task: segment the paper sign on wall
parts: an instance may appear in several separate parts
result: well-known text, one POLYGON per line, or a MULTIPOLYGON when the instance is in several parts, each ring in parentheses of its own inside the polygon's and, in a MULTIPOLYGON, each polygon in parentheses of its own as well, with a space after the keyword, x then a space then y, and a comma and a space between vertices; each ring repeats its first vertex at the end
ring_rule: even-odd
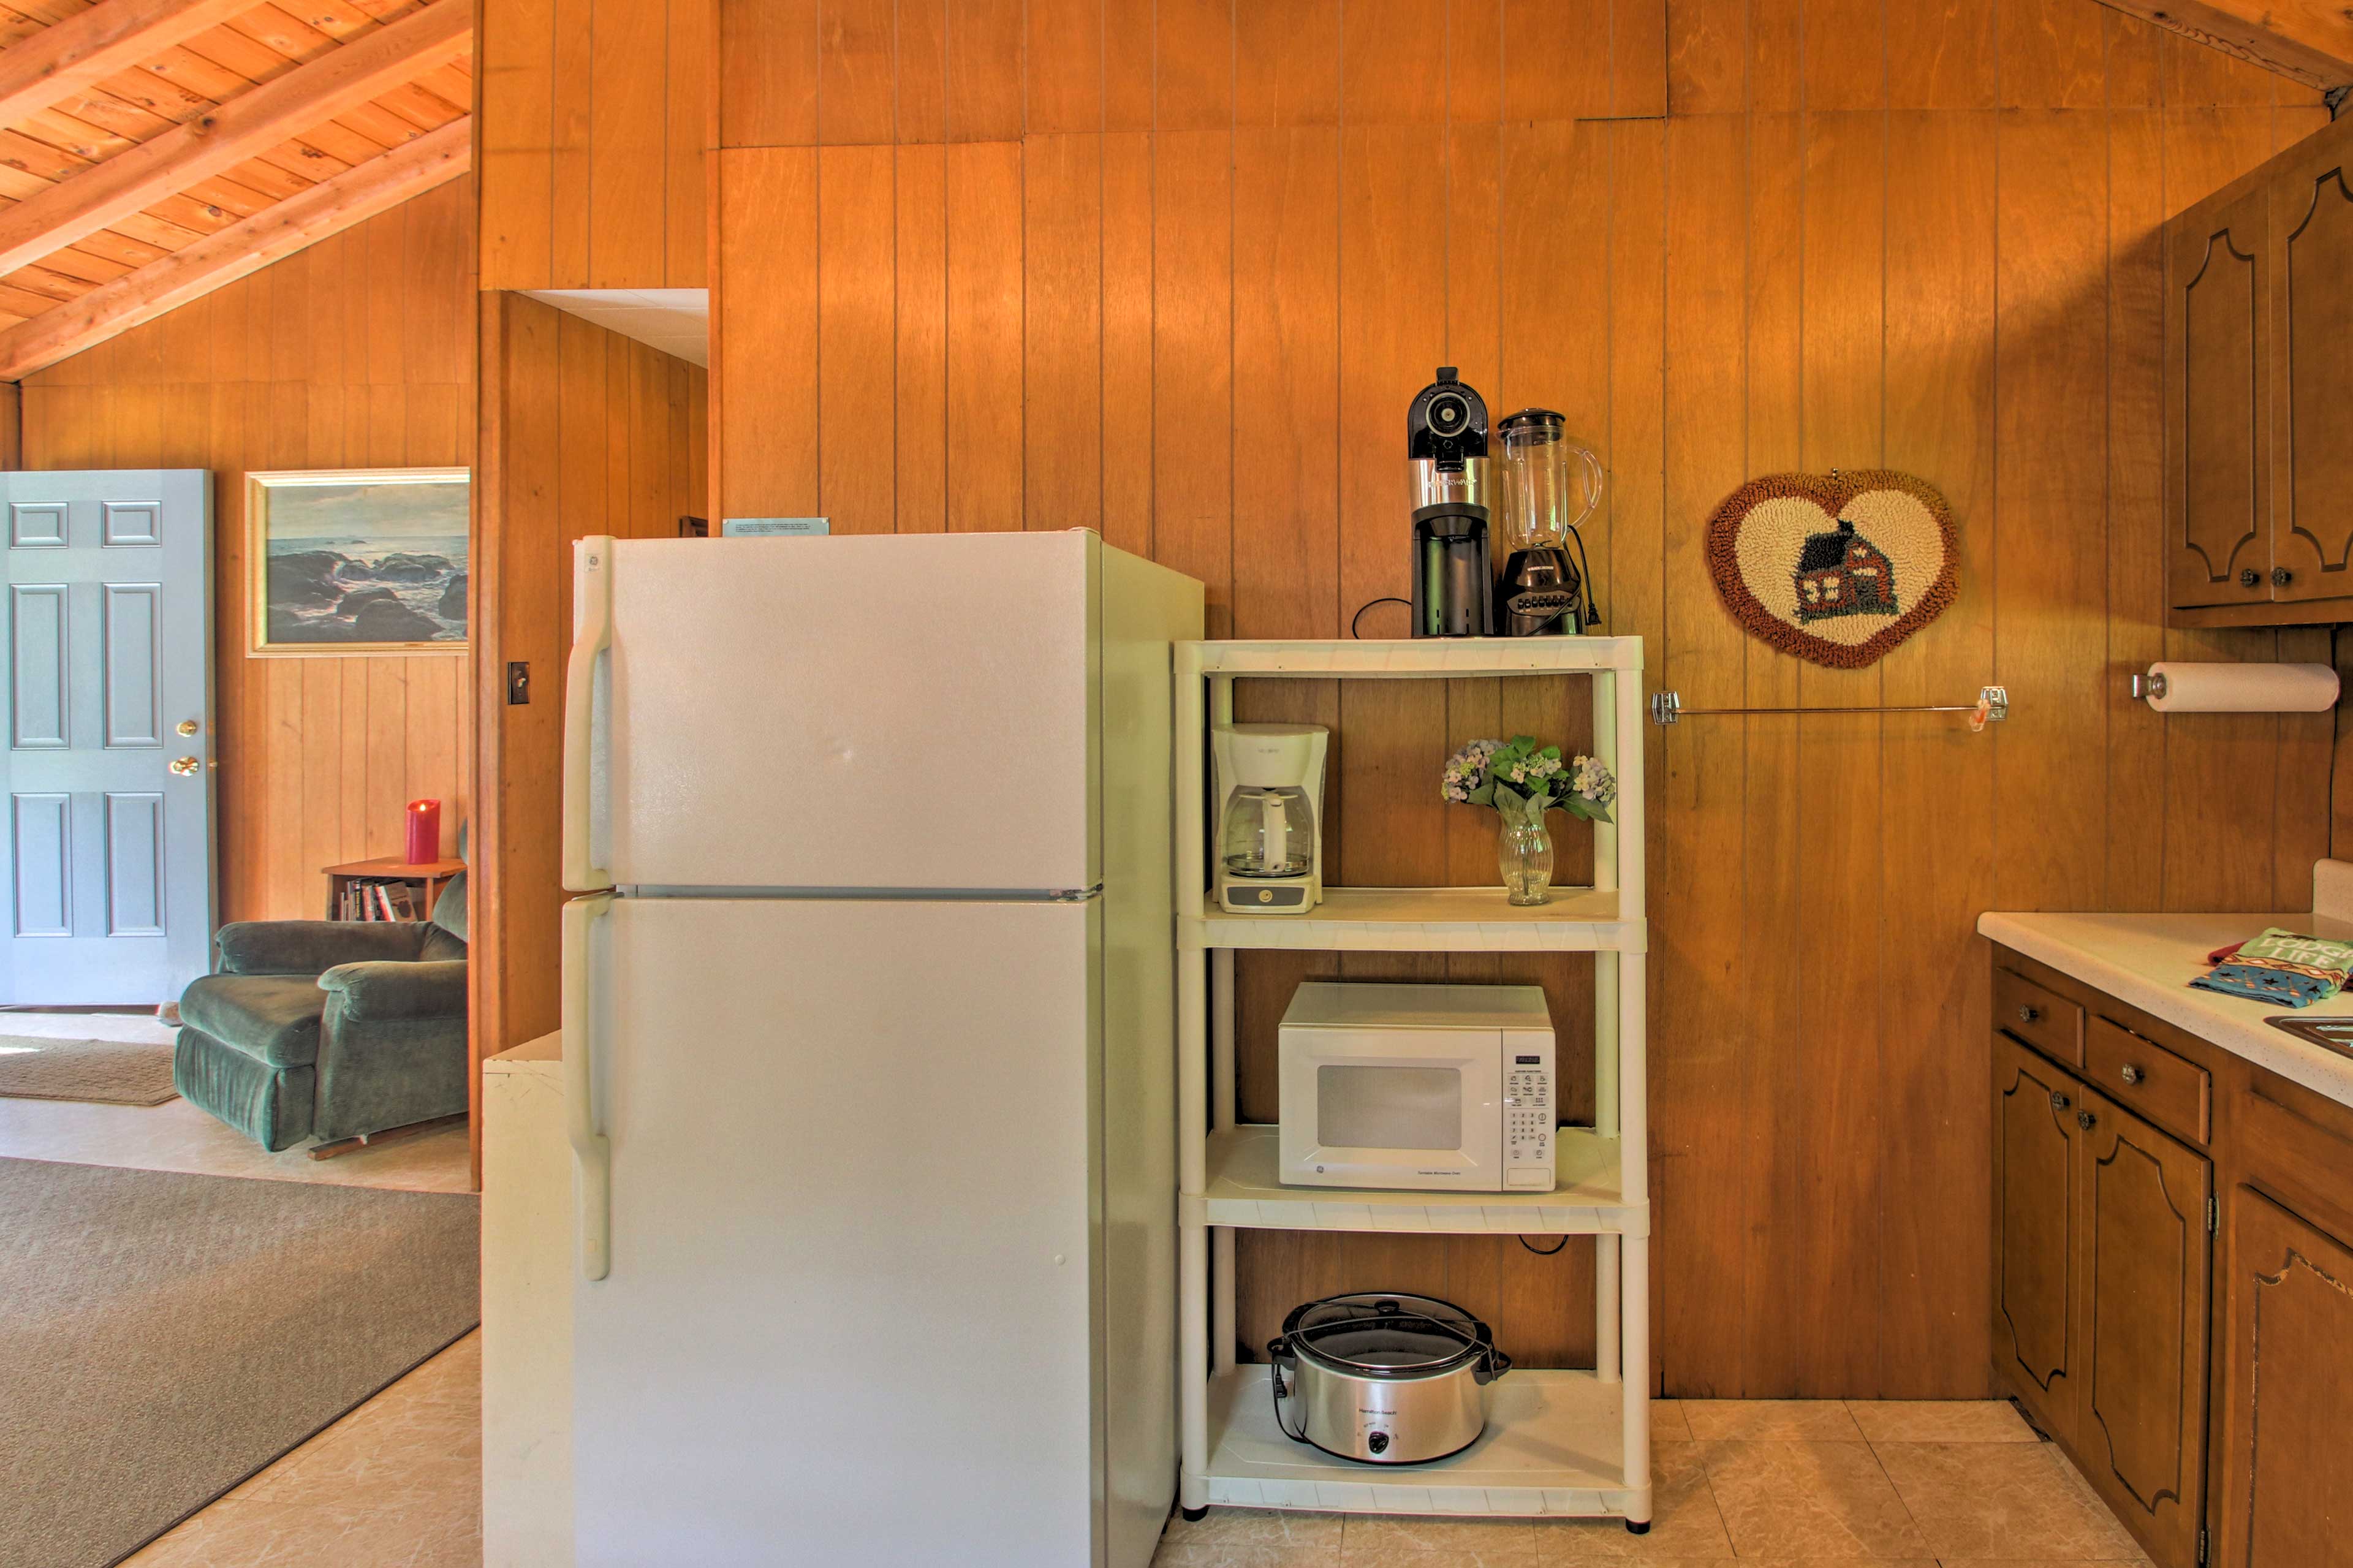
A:
POLYGON ((723 521, 723 537, 776 536, 824 536, 829 534, 829 519, 820 518, 729 518, 723 521))

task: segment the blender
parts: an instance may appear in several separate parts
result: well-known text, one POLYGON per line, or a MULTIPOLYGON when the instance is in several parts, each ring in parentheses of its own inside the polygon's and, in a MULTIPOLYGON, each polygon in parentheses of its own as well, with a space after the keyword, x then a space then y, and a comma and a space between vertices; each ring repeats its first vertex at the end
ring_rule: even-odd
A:
POLYGON ((1566 435, 1561 414, 1533 406, 1507 416, 1498 427, 1502 453, 1496 462, 1502 532, 1509 555, 1494 591, 1494 630, 1504 636, 1576 635, 1598 620, 1579 526, 1599 507, 1603 489, 1603 470, 1596 452, 1566 435), (1567 544, 1574 540, 1577 560, 1572 563, 1567 544))
POLYGON ((1219 816, 1215 893, 1220 909, 1235 913, 1304 913, 1321 901, 1319 819, 1328 732, 1323 726, 1246 723, 1215 727, 1211 734, 1219 816))

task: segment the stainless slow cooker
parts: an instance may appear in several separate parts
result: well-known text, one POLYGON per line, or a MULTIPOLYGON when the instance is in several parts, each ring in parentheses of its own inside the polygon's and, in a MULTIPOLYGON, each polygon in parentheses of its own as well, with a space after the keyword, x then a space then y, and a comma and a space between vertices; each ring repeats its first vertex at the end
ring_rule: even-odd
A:
POLYGON ((1376 1464, 1413 1464, 1449 1457, 1475 1442, 1486 1425, 1482 1387, 1509 1371, 1512 1360, 1495 1348, 1488 1326, 1454 1305, 1426 1297, 1367 1292, 1330 1297, 1298 1307, 1287 1316, 1282 1335, 1269 1344, 1276 1418, 1286 1436, 1340 1458, 1376 1464))

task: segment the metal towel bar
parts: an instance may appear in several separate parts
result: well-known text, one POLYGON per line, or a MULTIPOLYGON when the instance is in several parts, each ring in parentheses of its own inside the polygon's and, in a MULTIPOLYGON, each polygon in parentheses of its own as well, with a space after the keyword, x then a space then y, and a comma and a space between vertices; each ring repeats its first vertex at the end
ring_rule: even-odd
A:
POLYGON ((1852 708, 1788 707, 1684 708, 1677 692, 1663 689, 1653 693, 1649 702, 1652 721, 1659 725, 1673 724, 1685 715, 1727 715, 1905 713, 1956 712, 1970 715, 1971 731, 1981 731, 1986 724, 2008 718, 2010 701, 2005 687, 1990 685, 1982 688, 1975 703, 1958 705, 1909 705, 1852 708))

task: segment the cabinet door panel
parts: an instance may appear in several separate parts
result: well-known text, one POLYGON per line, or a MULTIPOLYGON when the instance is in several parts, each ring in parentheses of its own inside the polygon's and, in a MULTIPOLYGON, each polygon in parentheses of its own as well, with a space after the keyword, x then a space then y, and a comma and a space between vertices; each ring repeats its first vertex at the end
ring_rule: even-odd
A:
POLYGON ((2286 601, 2353 595, 2353 511, 2346 505, 2353 489, 2353 195, 2343 136, 2330 136, 2287 172, 2273 199, 2273 237, 2278 310, 2273 368, 2274 406, 2278 410, 2274 447, 2274 596, 2286 601))
POLYGON ((2205 1158, 2094 1092, 2084 1091, 2081 1237, 2083 1251, 2081 1399, 2076 1441, 2092 1484, 2147 1543, 2158 1561, 2188 1568, 2197 1561, 2197 1531, 2203 1514, 2207 1330, 2211 1272, 2208 1210, 2211 1170, 2205 1158))
POLYGON ((2172 602, 2178 605, 2239 605, 2270 600, 2268 401, 2265 374, 2270 286, 2267 191, 2260 187, 2199 220, 2193 213, 2176 222, 2168 262, 2168 354, 2171 362, 2167 413, 2171 464, 2167 489, 2172 602))
POLYGON ((1996 1227, 1993 1340, 1996 1361, 2037 1422, 2056 1436, 2073 1436, 2074 1401, 2069 1377, 2073 1337, 2069 1269, 2078 1225, 2075 1087, 2066 1076, 2005 1037, 1994 1037, 1996 1227))
POLYGON ((2353 1251, 2329 1234, 2244 1187, 2231 1194, 2231 1258, 2226 1303, 2227 1412, 2218 1488, 2220 1563, 2243 1568, 2353 1568, 2353 1493, 2344 1475, 2348 1411, 2353 1409, 2353 1251))

